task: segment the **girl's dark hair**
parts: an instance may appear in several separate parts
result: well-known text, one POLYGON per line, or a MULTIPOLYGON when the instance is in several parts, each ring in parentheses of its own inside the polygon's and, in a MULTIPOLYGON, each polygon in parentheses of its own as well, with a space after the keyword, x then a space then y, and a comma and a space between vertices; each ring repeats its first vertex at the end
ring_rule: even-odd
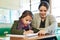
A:
POLYGON ((19 20, 22 18, 26 17, 28 15, 32 17, 33 19, 33 15, 31 11, 27 10, 25 10, 22 14, 20 18, 19 16, 19 20))
POLYGON ((49 6, 49 3, 45 1, 42 1, 39 6, 38 8, 39 10, 41 6, 45 6, 48 10, 49 6))

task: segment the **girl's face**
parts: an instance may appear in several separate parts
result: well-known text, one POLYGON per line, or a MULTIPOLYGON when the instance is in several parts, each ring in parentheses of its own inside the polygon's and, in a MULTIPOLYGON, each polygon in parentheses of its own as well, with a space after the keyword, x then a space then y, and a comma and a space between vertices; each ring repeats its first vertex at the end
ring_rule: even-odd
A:
POLYGON ((42 18, 46 17, 47 9, 45 6, 41 6, 40 9, 39 8, 41 18, 42 18))
POLYGON ((23 21, 24 26, 26 26, 30 24, 32 20, 32 17, 28 15, 26 17, 22 18, 22 23, 23 21))

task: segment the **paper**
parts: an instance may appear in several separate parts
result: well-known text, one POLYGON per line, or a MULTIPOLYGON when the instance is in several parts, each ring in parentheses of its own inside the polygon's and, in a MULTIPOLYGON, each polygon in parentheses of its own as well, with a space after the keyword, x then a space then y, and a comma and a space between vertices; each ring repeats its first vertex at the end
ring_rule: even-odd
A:
POLYGON ((5 36, 10 37, 31 37, 38 36, 38 33, 34 33, 32 34, 20 35, 8 34, 5 36))
POLYGON ((25 35, 16 35, 12 34, 8 34, 5 36, 12 37, 25 37, 25 35))
POLYGON ((30 34, 24 35, 28 37, 33 37, 39 35, 36 33, 32 33, 34 34, 30 34))

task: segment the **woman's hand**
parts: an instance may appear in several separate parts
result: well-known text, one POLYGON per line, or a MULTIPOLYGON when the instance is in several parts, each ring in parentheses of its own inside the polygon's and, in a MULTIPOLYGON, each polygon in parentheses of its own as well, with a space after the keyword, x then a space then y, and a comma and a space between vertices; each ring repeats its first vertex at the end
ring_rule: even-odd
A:
POLYGON ((29 31, 24 31, 23 35, 24 33, 24 35, 33 33, 33 30, 27 30, 29 31))
POLYGON ((40 30, 38 33, 39 36, 44 36, 46 33, 46 31, 44 30, 40 30))

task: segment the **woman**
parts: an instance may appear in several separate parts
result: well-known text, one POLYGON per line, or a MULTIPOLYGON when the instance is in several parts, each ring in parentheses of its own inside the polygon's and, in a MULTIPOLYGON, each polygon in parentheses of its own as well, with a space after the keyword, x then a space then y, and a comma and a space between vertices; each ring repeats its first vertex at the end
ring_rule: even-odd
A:
POLYGON ((31 11, 26 10, 26 11, 23 12, 21 17, 20 17, 18 21, 14 21, 14 23, 11 29, 11 34, 26 34, 29 33, 27 34, 32 33, 34 32, 30 29, 32 29, 30 26, 31 20, 32 22, 33 15, 31 11))
POLYGON ((39 6, 38 9, 39 9, 39 13, 34 14, 34 17, 32 21, 31 26, 38 29, 39 30, 41 30, 37 33, 44 34, 46 33, 53 34, 55 33, 55 29, 57 25, 56 24, 56 20, 53 15, 52 15, 48 13, 47 12, 49 8, 49 6, 48 2, 44 1, 42 1, 39 6))

